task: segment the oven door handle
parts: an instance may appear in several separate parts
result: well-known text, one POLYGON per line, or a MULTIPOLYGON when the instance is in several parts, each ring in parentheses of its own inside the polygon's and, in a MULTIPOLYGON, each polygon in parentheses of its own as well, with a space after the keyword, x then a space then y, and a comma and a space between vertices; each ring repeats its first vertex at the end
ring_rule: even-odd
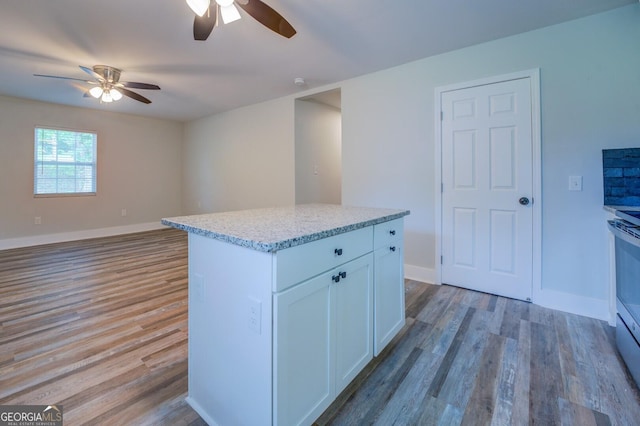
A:
POLYGON ((615 237, 620 239, 633 245, 633 246, 640 247, 640 238, 637 238, 623 231, 615 226, 615 220, 609 220, 608 225, 609 229, 615 237))

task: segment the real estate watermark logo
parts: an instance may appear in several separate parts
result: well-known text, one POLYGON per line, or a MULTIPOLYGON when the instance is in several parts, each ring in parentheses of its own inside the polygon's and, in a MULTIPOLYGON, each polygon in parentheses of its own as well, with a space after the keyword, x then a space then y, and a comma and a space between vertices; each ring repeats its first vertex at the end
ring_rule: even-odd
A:
POLYGON ((0 426, 63 426, 63 409, 62 405, 0 405, 0 426))

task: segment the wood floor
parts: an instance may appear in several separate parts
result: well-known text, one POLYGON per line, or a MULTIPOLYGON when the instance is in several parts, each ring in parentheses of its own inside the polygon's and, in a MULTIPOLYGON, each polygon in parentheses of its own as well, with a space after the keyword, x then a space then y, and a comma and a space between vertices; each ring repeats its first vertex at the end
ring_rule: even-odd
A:
MULTIPOLYGON (((184 401, 187 390, 187 257, 186 234, 175 229, 22 249, 0 251, 0 404, 63 404, 65 425, 97 424, 124 425, 201 425, 205 424, 184 401)), ((438 286, 406 281, 407 325, 382 355, 372 362, 317 421, 317 425, 459 425, 559 424, 574 425, 635 425, 640 423, 640 396, 614 347, 614 330, 604 322, 538 307, 531 304, 447 286, 438 286)))
POLYGON ((437 286, 408 281, 405 285, 407 297, 407 324, 402 332, 380 356, 381 360, 374 360, 317 421, 317 425, 460 425, 640 425, 640 393, 615 349, 615 329, 601 321, 543 308, 528 303, 444 285, 437 286))
POLYGON ((118 237, 13 250, 0 251, 0 404, 63 404, 65 425, 96 424, 186 424, 200 418, 184 402, 187 386, 187 259, 186 234, 180 231, 166 230, 118 237))

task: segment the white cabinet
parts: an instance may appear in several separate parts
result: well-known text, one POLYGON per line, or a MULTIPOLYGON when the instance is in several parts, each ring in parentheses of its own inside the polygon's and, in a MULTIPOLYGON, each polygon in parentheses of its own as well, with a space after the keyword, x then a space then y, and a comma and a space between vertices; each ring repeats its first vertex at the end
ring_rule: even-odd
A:
POLYGON ((372 254, 370 253, 274 295, 274 423, 280 425, 311 424, 372 358, 372 329, 373 311, 372 254))
POLYGON ((334 295, 332 291, 331 273, 326 273, 274 296, 274 424, 283 425, 291 425, 300 424, 302 420, 312 417, 318 412, 322 412, 333 400, 334 392, 334 381, 333 374, 335 361, 332 356, 334 344, 331 340, 332 334, 332 316, 334 295))
POLYGON ((273 291, 278 292, 300 283, 305 280, 372 251, 373 243, 373 226, 359 229, 278 251, 275 255, 274 266, 275 274, 273 291))
POLYGON ((336 295, 335 304, 335 320, 334 324, 336 347, 336 373, 335 396, 339 394, 355 377, 373 357, 373 256, 369 254, 342 266, 339 271, 345 276, 332 287, 336 295))
POLYGON ((375 267, 374 276, 374 356, 377 356, 405 324, 404 278, 403 261, 403 219, 397 219, 374 226, 374 263, 375 267))
POLYGON ((208 424, 281 425, 312 424, 374 356, 390 341, 404 323, 404 292, 402 272, 402 219, 361 228, 274 252, 263 252, 190 233, 189 238, 189 403, 208 424))

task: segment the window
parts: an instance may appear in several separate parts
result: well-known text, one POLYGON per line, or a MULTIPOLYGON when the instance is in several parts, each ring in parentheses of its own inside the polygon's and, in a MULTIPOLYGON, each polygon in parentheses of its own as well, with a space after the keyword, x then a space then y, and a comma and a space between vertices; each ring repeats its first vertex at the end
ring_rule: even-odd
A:
POLYGON ((34 195, 96 195, 96 157, 97 137, 96 133, 44 128, 35 128, 34 195))

